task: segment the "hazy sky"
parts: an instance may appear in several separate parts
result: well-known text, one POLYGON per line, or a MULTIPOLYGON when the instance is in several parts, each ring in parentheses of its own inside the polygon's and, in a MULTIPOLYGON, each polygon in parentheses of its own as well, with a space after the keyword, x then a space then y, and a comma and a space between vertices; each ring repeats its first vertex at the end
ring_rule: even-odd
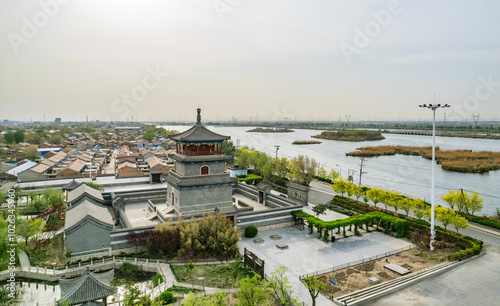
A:
POLYGON ((439 112, 437 118, 442 120, 444 111, 449 119, 472 119, 472 114, 480 114, 482 120, 500 119, 500 1, 430 1, 232 0, 38 0, 2 0, 0 7, 0 119, 43 121, 44 113, 48 122, 59 116, 63 121, 92 119, 107 120, 154 120, 195 120, 197 106, 203 108, 203 121, 236 119, 295 120, 337 120, 349 113, 352 120, 382 120, 431 119, 431 111, 417 108, 419 104, 432 102, 435 93, 437 103, 450 103, 454 108, 439 112))

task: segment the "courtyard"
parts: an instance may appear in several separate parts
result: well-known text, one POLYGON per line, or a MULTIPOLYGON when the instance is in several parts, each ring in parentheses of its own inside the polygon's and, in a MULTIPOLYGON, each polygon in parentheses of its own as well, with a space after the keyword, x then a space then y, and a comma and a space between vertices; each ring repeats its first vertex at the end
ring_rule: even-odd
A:
MULTIPOLYGON (((316 272, 352 262, 379 255, 413 245, 402 239, 393 238, 387 235, 377 232, 365 233, 361 236, 356 236, 340 240, 334 243, 324 242, 316 237, 316 233, 309 235, 307 229, 301 230, 296 227, 287 227, 265 231, 260 231, 255 238, 242 237, 239 245, 241 254, 244 248, 254 253, 265 261, 265 272, 268 276, 275 266, 284 266, 288 267, 287 276, 300 300, 308 304, 312 303, 308 290, 299 282, 299 276, 316 272), (289 246, 285 249, 276 248, 276 243, 284 243, 289 246), (271 239, 270 235, 280 235, 281 239, 275 240, 271 239), (260 243, 253 242, 256 237, 265 240, 260 243)), ((318 305, 334 305, 320 294, 317 299, 318 305)))

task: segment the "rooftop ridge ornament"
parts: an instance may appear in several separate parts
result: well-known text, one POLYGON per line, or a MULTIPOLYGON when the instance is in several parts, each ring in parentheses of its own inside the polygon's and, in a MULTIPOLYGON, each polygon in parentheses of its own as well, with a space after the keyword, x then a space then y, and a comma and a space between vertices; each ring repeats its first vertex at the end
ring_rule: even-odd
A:
POLYGON ((197 125, 201 125, 201 108, 197 108, 197 125))

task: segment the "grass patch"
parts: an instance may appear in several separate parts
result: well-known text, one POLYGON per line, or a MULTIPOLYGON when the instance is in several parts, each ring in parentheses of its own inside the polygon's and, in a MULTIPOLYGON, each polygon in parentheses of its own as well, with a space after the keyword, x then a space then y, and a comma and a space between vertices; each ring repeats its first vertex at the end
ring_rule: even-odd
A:
POLYGON ((323 131, 320 135, 311 136, 314 138, 334 140, 347 141, 357 142, 362 141, 368 141, 381 140, 385 139, 385 138, 380 131, 358 130, 339 130, 337 131, 323 131))
POLYGON ((251 277, 254 275, 250 268, 246 268, 241 266, 238 269, 238 273, 236 279, 233 276, 233 265, 229 263, 227 264, 195 265, 194 269, 189 274, 187 265, 171 265, 179 281, 182 282, 191 283, 199 285, 203 285, 203 281, 199 280, 200 277, 204 277, 204 285, 209 287, 228 288, 233 287, 235 282, 242 278, 251 277))
MULTIPOLYGON (((439 150, 439 147, 436 147, 436 162, 441 165, 444 170, 471 173, 483 173, 500 169, 500 152, 496 152, 484 151, 474 152, 470 150, 449 150, 443 151, 439 150)), ((347 156, 361 156, 365 157, 384 156, 389 156, 398 154, 403 155, 421 156, 426 159, 432 160, 432 147, 391 146, 378 146, 374 147, 362 147, 353 152, 346 153, 347 156)))
POLYGON ((203 290, 195 289, 181 286, 177 286, 175 285, 171 287, 166 290, 169 291, 178 293, 189 294, 187 293, 192 292, 194 293, 202 291, 203 290))
POLYGON ((29 254, 30 262, 31 266, 49 267, 53 267, 55 262, 56 268, 61 268, 65 267, 65 246, 62 235, 60 235, 51 239, 34 241, 30 241, 26 249, 29 254))

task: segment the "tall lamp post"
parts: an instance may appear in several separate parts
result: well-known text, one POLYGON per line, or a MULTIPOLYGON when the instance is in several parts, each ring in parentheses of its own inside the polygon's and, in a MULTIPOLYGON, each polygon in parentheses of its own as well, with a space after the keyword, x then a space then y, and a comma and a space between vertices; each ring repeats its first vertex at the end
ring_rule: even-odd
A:
POLYGON ((427 104, 419 105, 419 107, 431 109, 433 112, 433 119, 432 142, 432 163, 431 167, 432 171, 431 182, 431 228, 430 247, 430 251, 434 250, 435 235, 434 226, 435 207, 434 202, 434 187, 435 183, 434 176, 435 152, 435 113, 436 109, 441 108, 446 108, 451 106, 447 104, 442 105, 433 103, 435 104, 427 104))
POLYGON ((278 159, 278 153, 280 146, 281 145, 275 145, 276 151, 276 159, 278 159))

